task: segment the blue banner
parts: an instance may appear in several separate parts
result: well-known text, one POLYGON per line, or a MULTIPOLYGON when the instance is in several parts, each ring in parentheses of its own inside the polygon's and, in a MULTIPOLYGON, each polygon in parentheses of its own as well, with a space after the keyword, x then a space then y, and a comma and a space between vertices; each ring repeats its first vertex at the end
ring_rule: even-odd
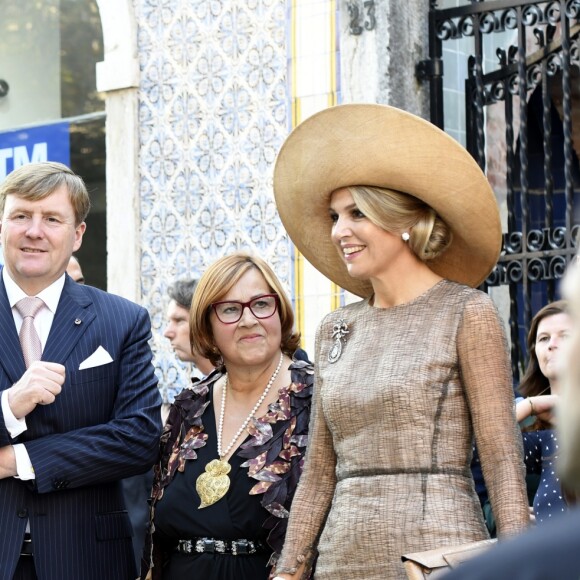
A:
POLYGON ((7 174, 21 166, 31 163, 46 161, 57 161, 69 166, 70 162, 70 138, 69 123, 63 122, 6 132, 0 132, 0 181, 3 181, 7 174))

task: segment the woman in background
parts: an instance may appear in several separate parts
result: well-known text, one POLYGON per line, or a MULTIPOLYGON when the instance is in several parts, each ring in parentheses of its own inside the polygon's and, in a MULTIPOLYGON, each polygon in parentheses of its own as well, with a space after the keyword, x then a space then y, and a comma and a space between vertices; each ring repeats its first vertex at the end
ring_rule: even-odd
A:
MULTIPOLYGON (((448 580, 539 580, 554 578, 561 580, 577 580, 580 576, 580 512, 574 508, 562 516, 532 530, 511 541, 498 546, 458 567, 448 576, 448 580)), ((561 353, 562 367, 557 381, 562 389, 562 399, 558 425, 561 444, 560 464, 558 469, 562 474, 562 479, 567 488, 576 493, 580 492, 580 302, 580 269, 576 264, 568 268, 563 285, 563 293, 568 302, 573 328, 565 352, 561 353)))
POLYGON ((538 311, 532 320, 527 339, 527 345, 529 360, 526 370, 517 390, 525 399, 518 402, 516 410, 518 422, 524 421, 529 417, 533 417, 534 421, 531 427, 535 430, 552 428, 552 412, 560 394, 559 381, 561 366, 560 356, 562 352, 562 346, 567 342, 572 328, 572 321, 568 311, 568 304, 564 299, 549 304, 538 311))
MULTIPOLYGON (((531 322, 527 340, 529 361, 518 391, 523 397, 517 397, 515 406, 516 418, 523 430, 524 457, 527 474, 527 483, 529 500, 533 506, 532 512, 534 521, 538 523, 544 523, 567 509, 566 499, 561 486, 556 467, 559 449, 557 433, 554 429, 555 413, 560 393, 561 358, 572 329, 572 320, 568 312, 568 302, 561 300, 547 305, 537 312, 531 322)), ((489 527, 493 530, 495 523, 488 500, 482 507, 489 527)), ((479 468, 479 456, 475 449, 472 467, 479 468)))
POLYGON ((533 424, 525 429, 523 434, 526 466, 528 472, 540 475, 538 488, 534 496, 533 507, 536 523, 544 523, 568 508, 556 468, 559 450, 558 437, 553 425, 553 415, 560 393, 560 380, 562 368, 562 354, 572 332, 573 322, 568 309, 568 302, 561 300, 544 306, 533 318, 527 340, 529 359, 528 366, 518 391, 527 398, 517 403, 516 411, 519 422, 531 416, 533 424))

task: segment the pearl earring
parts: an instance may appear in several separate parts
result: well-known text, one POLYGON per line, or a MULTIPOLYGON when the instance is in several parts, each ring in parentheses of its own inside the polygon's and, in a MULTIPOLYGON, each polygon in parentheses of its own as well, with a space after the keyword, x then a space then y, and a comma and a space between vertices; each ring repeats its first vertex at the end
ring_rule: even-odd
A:
POLYGON ((404 242, 408 242, 410 238, 410 234, 407 232, 403 232, 401 235, 401 237, 404 242))

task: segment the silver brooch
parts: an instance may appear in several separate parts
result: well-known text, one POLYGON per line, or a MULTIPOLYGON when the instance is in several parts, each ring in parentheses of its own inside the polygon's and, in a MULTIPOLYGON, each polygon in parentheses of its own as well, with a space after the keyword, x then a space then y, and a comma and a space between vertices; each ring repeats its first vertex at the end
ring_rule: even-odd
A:
POLYGON ((333 327, 332 332, 332 336, 334 339, 334 343, 328 354, 328 360, 330 363, 334 363, 338 361, 342 353, 343 348, 343 344, 346 344, 346 335, 349 333, 348 326, 345 320, 341 318, 333 327))

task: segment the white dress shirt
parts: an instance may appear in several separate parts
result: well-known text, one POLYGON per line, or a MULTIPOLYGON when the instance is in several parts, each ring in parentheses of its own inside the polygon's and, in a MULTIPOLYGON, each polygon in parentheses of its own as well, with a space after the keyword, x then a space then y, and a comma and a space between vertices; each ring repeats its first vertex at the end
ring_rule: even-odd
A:
MULTIPOLYGON (((44 303, 34 319, 34 325, 40 339, 42 351, 46 344, 65 282, 65 273, 37 295, 44 303)), ((18 334, 24 320, 14 307, 17 302, 28 296, 12 279, 4 266, 2 270, 2 277, 18 334)), ((17 419, 11 411, 8 401, 7 389, 1 394, 1 408, 6 427, 11 437, 15 438, 27 429, 25 417, 17 419)), ((35 479, 34 470, 24 444, 14 444, 14 448, 16 463, 17 477, 23 480, 35 479)))

